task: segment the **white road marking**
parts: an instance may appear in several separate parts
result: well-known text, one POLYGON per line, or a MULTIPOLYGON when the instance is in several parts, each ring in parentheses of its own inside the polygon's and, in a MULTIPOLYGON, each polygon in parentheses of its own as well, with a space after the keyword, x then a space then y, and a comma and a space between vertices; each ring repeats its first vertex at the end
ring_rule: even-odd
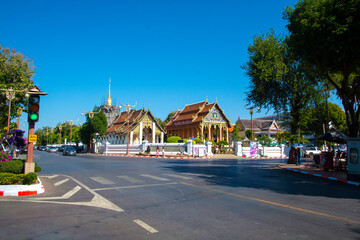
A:
POLYGON ((47 178, 51 179, 59 176, 57 175, 54 175, 50 176, 39 176, 42 177, 49 177, 47 178))
POLYGON ((193 178, 180 175, 172 174, 162 174, 164 175, 172 177, 174 177, 187 180, 193 179, 193 178))
POLYGON ((78 186, 75 187, 71 190, 63 195, 64 196, 58 197, 44 197, 36 198, 36 200, 53 200, 68 199, 78 192, 78 191, 82 189, 81 188, 82 187, 78 186))
MULTIPOLYGON (((50 197, 25 199, 4 199, 0 198, 0 203, 1 201, 22 202, 31 202, 44 203, 59 204, 72 205, 76 205, 94 207, 102 208, 118 212, 122 212, 125 211, 110 201, 100 195, 76 179, 70 176, 66 175, 62 175, 62 176, 69 178, 94 195, 94 198, 89 202, 72 202, 50 201, 45 201, 55 199, 55 196, 54 198, 50 197)), ((80 188, 81 187, 77 187, 76 189, 80 188)), ((66 197, 66 193, 64 196, 66 197)))
POLYGON ((102 177, 90 177, 91 179, 102 184, 106 185, 115 184, 115 183, 102 177))
POLYGON ((175 182, 171 182, 171 183, 154 184, 142 185, 128 186, 116 187, 108 188, 104 188, 92 189, 94 191, 111 190, 120 189, 128 189, 135 188, 148 187, 159 186, 170 185, 179 184, 175 182))
POLYGON ((58 186, 70 180, 68 179, 70 178, 65 178, 67 179, 64 179, 60 181, 55 183, 54 186, 58 186))
POLYGON ((150 226, 144 222, 138 219, 132 221, 134 221, 134 222, 146 230, 151 233, 157 233, 158 231, 150 226))
POLYGON ((128 181, 132 183, 139 183, 144 181, 140 180, 127 176, 117 176, 118 178, 128 181))
POLYGON ((157 180, 162 181, 170 181, 170 179, 163 178, 147 174, 141 174, 141 176, 157 180))

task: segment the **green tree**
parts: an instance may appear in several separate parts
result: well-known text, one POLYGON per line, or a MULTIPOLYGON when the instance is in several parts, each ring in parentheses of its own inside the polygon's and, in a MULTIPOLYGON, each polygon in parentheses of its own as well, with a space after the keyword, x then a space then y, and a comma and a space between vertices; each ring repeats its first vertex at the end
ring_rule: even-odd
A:
POLYGON ((328 103, 328 106, 326 106, 326 103, 322 103, 312 108, 309 112, 309 121, 305 129, 308 134, 312 134, 316 137, 319 137, 324 131, 324 126, 328 125, 327 118, 327 110, 328 112, 329 120, 332 124, 334 128, 340 131, 347 133, 346 118, 344 111, 337 105, 333 103, 328 103))
MULTIPOLYGON (((87 113, 86 118, 87 119, 85 124, 83 124, 79 131, 79 137, 83 143, 87 144, 89 147, 90 141, 90 140, 96 137, 96 132, 100 137, 102 136, 106 133, 107 127, 107 122, 106 115, 102 112, 97 112, 99 111, 99 107, 95 106, 93 112, 95 113, 92 117, 91 119, 87 113)), ((89 152, 90 148, 88 148, 89 152)))
POLYGON ((165 120, 163 122, 165 126, 168 122, 170 122, 172 118, 176 113, 178 111, 172 111, 174 112, 170 112, 165 120))
POLYGON ((290 128, 292 134, 298 133, 304 124, 304 119, 308 107, 322 97, 320 94, 321 85, 316 80, 315 73, 302 61, 289 54, 288 48, 284 37, 275 36, 274 30, 272 32, 255 36, 253 44, 249 46, 248 50, 250 58, 248 62, 243 67, 250 78, 250 90, 247 94, 247 102, 255 104, 256 107, 264 108, 268 110, 273 109, 278 113, 282 111, 287 119, 286 123, 290 128))
MULTIPOLYGON (((31 78, 34 73, 34 68, 32 62, 22 54, 18 52, 14 49, 5 48, 0 45, 0 89, 8 89, 19 90, 21 91, 30 89, 33 85, 33 81, 31 78)), ((4 91, 1 91, 0 98, 0 135, 6 133, 8 114, 8 102, 4 91)), ((11 107, 10 118, 13 119, 17 117, 16 111, 20 107, 24 108, 27 104, 27 98, 25 97, 25 93, 19 93, 15 93, 15 98, 11 102, 11 107)), ((16 124, 13 124, 12 127, 16 127, 16 124)))
POLYGON ((276 133, 274 138, 275 138, 278 144, 283 144, 289 141, 290 139, 290 133, 286 131, 282 132, 278 132, 276 133))
POLYGON ((252 138, 252 130, 251 129, 247 129, 246 131, 245 129, 245 133, 246 139, 247 137, 250 141, 252 138))
POLYGON ((288 44, 291 50, 295 55, 309 63, 317 72, 323 76, 320 80, 333 87, 341 100, 346 114, 346 120, 350 137, 359 137, 359 127, 360 79, 360 0, 304 0, 298 2, 294 8, 289 7, 285 10, 284 17, 290 23, 287 25, 290 35, 288 39, 288 44))
POLYGON ((231 134, 232 135, 232 139, 235 141, 243 140, 245 138, 241 136, 240 133, 240 128, 236 123, 231 134))

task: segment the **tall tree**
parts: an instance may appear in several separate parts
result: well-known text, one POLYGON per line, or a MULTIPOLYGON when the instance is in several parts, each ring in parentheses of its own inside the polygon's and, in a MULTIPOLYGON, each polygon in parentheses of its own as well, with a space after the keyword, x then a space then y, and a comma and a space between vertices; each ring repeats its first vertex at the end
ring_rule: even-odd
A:
POLYGON ((308 133, 313 135, 318 138, 324 131, 324 126, 328 124, 327 120, 328 118, 334 128, 338 130, 343 132, 347 132, 346 121, 346 117, 344 112, 338 105, 329 102, 326 107, 326 103, 321 103, 314 107, 309 110, 309 120, 305 130, 308 133))
POLYGON ((321 97, 319 90, 321 87, 315 79, 315 75, 308 66, 299 59, 294 58, 289 52, 284 37, 275 36, 274 30, 272 32, 255 36, 253 44, 249 46, 248 51, 250 57, 248 62, 243 67, 250 78, 250 90, 247 94, 247 101, 254 104, 257 107, 268 109, 273 109, 278 113, 282 112, 286 118, 292 134, 298 134, 305 123, 306 109, 314 102, 321 97))
POLYGON ((359 137, 360 72, 360 0, 302 0, 297 3, 294 8, 289 7, 285 10, 284 17, 289 21, 288 28, 290 35, 288 39, 288 45, 295 55, 299 56, 313 66, 316 71, 324 76, 326 83, 333 87, 342 101, 346 116, 346 120, 350 137, 359 137))
MULTIPOLYGON (((107 121, 106 116, 102 111, 98 112, 99 108, 95 105, 93 112, 95 112, 91 119, 87 113, 86 117, 87 119, 80 129, 79 136, 82 142, 88 145, 90 144, 90 139, 94 139, 97 132, 101 137, 106 132, 107 128, 107 121)), ((88 150, 89 152, 89 147, 88 150)))
MULTIPOLYGON (((5 48, 0 45, 0 89, 10 89, 24 91, 22 90, 27 90, 33 86, 33 81, 31 78, 34 73, 34 68, 32 62, 22 54, 18 52, 14 49, 5 48)), ((7 125, 8 111, 8 102, 6 98, 5 92, 1 91, 0 98, 0 135, 5 133, 4 129, 7 125)), ((19 107, 23 107, 27 104, 27 100, 24 93, 16 93, 15 98, 11 102, 11 110, 10 115, 11 119, 16 118, 17 116, 17 110, 19 107)))

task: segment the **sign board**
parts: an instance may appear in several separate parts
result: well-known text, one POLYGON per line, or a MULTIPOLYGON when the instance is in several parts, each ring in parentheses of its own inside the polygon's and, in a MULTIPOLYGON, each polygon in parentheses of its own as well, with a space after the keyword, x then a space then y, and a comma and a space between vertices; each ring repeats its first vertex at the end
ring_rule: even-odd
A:
POLYGON ((37 141, 37 135, 31 134, 29 134, 29 137, 28 142, 31 143, 36 143, 37 141))

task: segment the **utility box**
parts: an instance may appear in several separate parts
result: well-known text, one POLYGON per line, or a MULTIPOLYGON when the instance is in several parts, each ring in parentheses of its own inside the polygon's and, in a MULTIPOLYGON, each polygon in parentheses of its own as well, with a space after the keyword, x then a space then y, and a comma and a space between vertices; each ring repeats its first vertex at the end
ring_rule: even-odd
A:
POLYGON ((360 138, 348 138, 347 141, 347 166, 348 164, 347 179, 350 180, 359 181, 360 179, 360 159, 359 161, 360 155, 360 138))

